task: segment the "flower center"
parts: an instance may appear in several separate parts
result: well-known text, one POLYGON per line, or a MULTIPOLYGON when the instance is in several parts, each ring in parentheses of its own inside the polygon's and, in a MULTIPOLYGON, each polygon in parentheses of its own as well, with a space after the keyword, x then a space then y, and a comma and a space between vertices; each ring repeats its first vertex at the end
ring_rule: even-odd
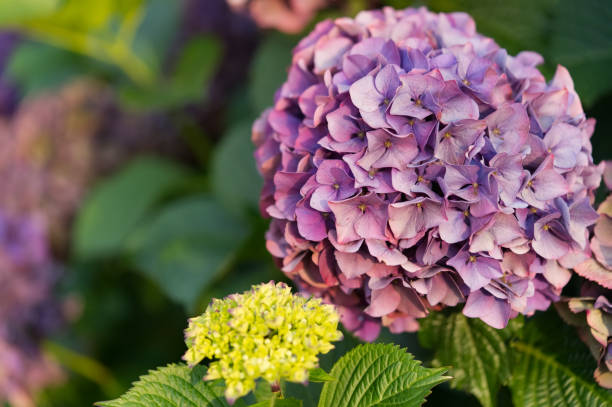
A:
POLYGON ((392 142, 390 140, 386 140, 384 143, 384 147, 388 149, 389 148, 392 146, 392 142))
POLYGON ((449 139, 453 136, 449 133, 451 132, 447 132, 444 134, 444 138, 449 139))
POLYGON ((424 177, 420 175, 419 175, 417 179, 417 182, 421 183, 424 182, 424 177))
POLYGON ((463 213, 465 217, 468 217, 470 214, 468 209, 465 209, 463 213))
POLYGON ((421 208, 422 207, 422 203, 420 202, 419 202, 416 204, 417 208, 421 208))
POLYGON ((469 262, 474 263, 476 262, 476 257, 474 255, 470 255, 469 258, 469 262))
POLYGON ((368 171, 369 178, 370 177, 372 180, 375 177, 376 173, 376 169, 373 168, 368 171))
POLYGON ((387 98, 386 97, 383 101, 383 102, 387 107, 390 103, 390 100, 387 98))
POLYGON ((420 98, 417 98, 414 103, 415 103, 415 105, 420 107, 421 105, 422 107, 422 100, 421 102, 420 98))
POLYGON ((545 231, 548 231, 550 228, 551 227, 547 224, 546 223, 543 227, 544 232, 545 231))
POLYGON ((337 183, 334 183, 333 186, 334 189, 338 190, 340 187, 341 186, 337 183))
POLYGON ((492 132, 493 132, 493 134, 498 136, 502 133, 501 132, 499 128, 494 128, 492 132))
POLYGON ((462 82, 465 86, 470 86, 471 84, 471 82, 469 80, 465 79, 463 79, 462 82))
POLYGON ((358 208, 363 212, 361 213, 365 213, 367 207, 366 204, 362 203, 358 205, 358 208))

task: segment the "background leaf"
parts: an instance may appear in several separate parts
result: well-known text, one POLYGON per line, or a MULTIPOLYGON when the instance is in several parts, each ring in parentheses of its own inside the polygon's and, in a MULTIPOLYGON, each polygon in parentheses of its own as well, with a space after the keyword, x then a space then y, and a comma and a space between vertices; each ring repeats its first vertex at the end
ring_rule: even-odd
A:
POLYGON ((150 371, 146 376, 141 376, 138 382, 134 383, 132 388, 119 398, 115 400, 95 403, 100 407, 181 407, 185 406, 212 407, 228 407, 227 401, 214 391, 210 384, 202 379, 206 372, 206 368, 202 367, 189 368, 185 365, 177 365, 173 364, 150 371))
POLYGON ((176 164, 162 159, 149 157, 136 159, 110 178, 102 182, 92 191, 85 204, 79 213, 75 224, 73 245, 76 258, 83 259, 112 255, 116 254, 121 248, 123 241, 156 202, 175 184, 187 174, 186 170, 176 164))
POLYGON ((243 122, 231 127, 219 144, 213 155, 211 172, 213 192, 223 205, 234 213, 243 213, 246 209, 257 210, 261 188, 263 183, 261 178, 257 172, 253 155, 254 147, 250 139, 251 131, 251 122, 243 122))
POLYGON ((575 329, 564 324, 555 313, 550 311, 536 316, 527 323, 523 339, 512 343, 512 379, 510 383, 514 405, 518 407, 586 406, 593 407, 603 407, 612 405, 612 394, 596 385, 592 376, 596 364, 586 346, 579 340, 575 329))
POLYGON ((175 202, 163 208, 131 237, 129 246, 140 269, 159 284, 160 288, 172 299, 182 304, 189 310, 193 310, 196 300, 204 288, 220 275, 241 245, 248 232, 247 225, 239 222, 225 211, 221 205, 208 196, 193 196, 175 202))
MULTIPOLYGON (((467 391, 475 395, 484 407, 496 406, 497 394, 501 384, 507 382, 510 376, 510 366, 508 342, 516 328, 513 324, 504 330, 498 330, 487 325, 478 319, 468 318, 457 312, 449 315, 441 313, 433 313, 421 322, 421 328, 419 332, 419 338, 423 346, 434 349, 433 365, 451 365, 450 373, 454 378, 450 386, 467 391)), ((514 325, 521 322, 514 320, 514 325)))
POLYGON ((609 73, 612 62, 612 9, 609 0, 587 0, 578 2, 570 0, 561 0, 555 10, 556 14, 552 28, 550 56, 554 62, 566 66, 573 77, 577 90, 584 105, 589 106, 599 97, 612 90, 612 77, 609 73))
POLYGON ((400 405, 406 407, 419 406, 423 404, 432 387, 450 379, 443 375, 447 369, 443 368, 430 369, 422 367, 420 362, 414 360, 413 356, 397 346, 389 344, 368 344, 359 346, 346 354, 335 364, 330 374, 338 379, 324 384, 319 403, 320 407, 352 406, 357 407, 382 406, 400 405))

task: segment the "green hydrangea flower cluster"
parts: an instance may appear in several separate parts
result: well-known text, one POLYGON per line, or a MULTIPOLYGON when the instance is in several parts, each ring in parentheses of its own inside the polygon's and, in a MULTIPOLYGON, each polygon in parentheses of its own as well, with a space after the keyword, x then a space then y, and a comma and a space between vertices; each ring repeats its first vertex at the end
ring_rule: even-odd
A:
POLYGON ((259 377, 274 385, 283 380, 295 382, 305 382, 308 378, 308 371, 318 366, 318 354, 325 354, 335 347, 330 343, 341 339, 342 335, 338 328, 339 317, 333 306, 321 303, 321 299, 307 298, 293 294, 287 284, 271 282, 255 286, 244 294, 235 294, 221 300, 215 298, 202 315, 189 320, 189 325, 185 332, 186 342, 188 349, 183 358, 191 367, 204 359, 212 359, 205 380, 224 379, 226 386, 225 397, 230 400, 237 399, 255 388, 255 382, 259 377))

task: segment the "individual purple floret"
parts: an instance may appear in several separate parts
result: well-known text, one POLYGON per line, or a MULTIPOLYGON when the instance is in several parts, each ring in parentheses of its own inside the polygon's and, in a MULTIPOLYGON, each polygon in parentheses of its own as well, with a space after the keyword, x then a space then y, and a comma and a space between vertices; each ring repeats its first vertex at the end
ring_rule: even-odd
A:
POLYGON ((8 402, 16 406, 35 406, 32 395, 35 391, 61 378, 59 367, 44 355, 40 348, 40 341, 61 322, 58 304, 53 298, 52 291, 57 279, 57 274, 51 265, 44 228, 39 219, 32 217, 14 217, 1 212, 0 217, 0 403, 8 402))
POLYGON ((432 310, 464 303, 463 313, 501 329, 517 314, 531 315, 555 302, 572 275, 569 270, 589 258, 588 229, 598 218, 591 205, 604 168, 593 165, 590 140, 595 122, 586 118, 568 72, 560 65, 549 83, 536 68, 544 59, 531 51, 511 56, 494 41, 477 33, 473 19, 465 13, 435 14, 424 8, 399 10, 386 9, 361 12, 356 17, 323 21, 295 47, 287 80, 277 92, 273 107, 265 111, 252 127, 256 161, 265 182, 261 198, 261 211, 272 219, 266 245, 286 273, 303 290, 339 306, 345 326, 365 340, 374 340, 383 324, 393 332, 418 330, 417 320, 432 310))

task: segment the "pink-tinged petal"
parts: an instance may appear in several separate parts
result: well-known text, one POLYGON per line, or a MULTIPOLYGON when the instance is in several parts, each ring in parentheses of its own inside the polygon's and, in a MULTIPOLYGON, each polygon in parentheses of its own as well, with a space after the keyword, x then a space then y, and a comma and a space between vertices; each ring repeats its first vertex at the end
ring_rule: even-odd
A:
POLYGON ((346 76, 347 79, 351 84, 355 81, 363 77, 372 71, 376 66, 376 61, 365 56, 361 55, 345 55, 343 62, 342 71, 346 76))
POLYGON ((329 185, 323 185, 316 188, 313 192, 310 199, 310 206, 315 209, 319 211, 326 212, 330 212, 329 202, 336 200, 337 190, 333 186, 329 185))
POLYGON ((372 239, 366 239, 366 244, 370 253, 380 261, 389 266, 396 266, 404 264, 407 260, 406 256, 403 255, 400 251, 395 248, 391 248, 387 246, 386 241, 382 240, 372 239))
POLYGON ((363 243, 364 239, 361 239, 344 244, 338 242, 336 230, 332 229, 328 231, 328 238, 330 242, 334 247, 338 251, 346 253, 354 253, 358 251, 363 243))
POLYGON ((478 290, 470 294, 464 307, 463 312, 464 315, 471 318, 479 318, 492 327, 498 329, 502 329, 506 327, 510 316, 510 305, 507 301, 501 300, 493 296, 483 292, 483 290, 478 290))
POLYGON ((375 86, 378 92, 386 98, 385 104, 388 105, 391 101, 395 95, 397 89, 401 84, 399 77, 395 68, 393 65, 387 65, 377 73, 375 77, 375 86))
POLYGON ((532 242, 532 246, 535 252, 546 259, 559 259, 570 250, 570 245, 567 241, 561 226, 557 220, 561 216, 557 213, 546 216, 537 221, 534 226, 534 238, 532 242))
POLYGON ((329 202, 330 209, 334 214, 336 218, 336 227, 339 243, 345 243, 362 238, 382 239, 385 240, 385 231, 387 220, 387 204, 375 194, 371 194, 358 196, 341 201, 333 202, 329 202))
POLYGON ((396 312, 397 316, 393 315, 387 315, 382 317, 384 326, 388 326, 390 333, 397 334, 407 332, 414 332, 418 331, 419 325, 415 318, 411 317, 401 316, 400 317, 401 313, 397 313, 396 312))
POLYGON ((561 89, 561 90, 544 93, 536 98, 530 103, 539 125, 543 132, 547 132, 555 121, 564 115, 567 110, 569 99, 569 94, 567 89, 561 89))
POLYGON ((298 130, 301 123, 300 119, 284 111, 273 109, 268 116, 268 122, 274 131, 278 133, 281 141, 291 147, 293 147, 296 139, 298 136, 298 130))
POLYGON ((349 38, 343 37, 323 37, 316 44, 314 52, 314 72, 319 74, 324 72, 326 70, 340 65, 342 58, 346 52, 353 46, 353 42, 349 38))
POLYGON ((501 267, 501 262, 497 260, 490 258, 470 253, 466 250, 462 249, 452 258, 448 260, 447 264, 454 267, 465 283, 472 291, 477 290, 489 284, 491 280, 502 276, 501 267))
POLYGON ((595 282, 604 287, 608 289, 612 289, 612 271, 604 267, 594 259, 589 259, 574 268, 577 274, 587 279, 595 282))
POLYGON ((329 113, 326 117, 330 135, 336 142, 345 142, 349 140, 361 131, 353 117, 356 113, 350 107, 348 104, 343 104, 335 110, 329 113))
POLYGON ((445 219, 442 208, 440 204, 428 199, 420 197, 410 201, 391 204, 389 207, 389 225, 394 236, 398 239, 409 239, 414 237, 420 232, 440 225, 445 219))
POLYGON ((364 112, 372 112, 377 111, 379 107, 383 102, 385 98, 377 90, 374 83, 374 77, 371 75, 367 75, 352 84, 349 90, 352 103, 358 108, 364 112))
POLYGON ((466 155, 469 149, 483 133, 486 127, 486 122, 478 120, 464 120, 447 126, 438 132, 434 156, 450 164, 463 164, 466 159, 466 155))
POLYGON ((318 105, 316 101, 318 96, 328 96, 328 91, 325 85, 319 83, 311 86, 304 91, 298 98, 298 102, 300 109, 305 116, 309 118, 313 118, 318 105))
POLYGON ((466 119, 478 119, 479 115, 479 111, 478 106, 474 100, 464 93, 458 88, 457 84, 454 80, 445 82, 444 86, 437 96, 439 109, 437 116, 440 121, 446 124, 466 119))
POLYGON ((327 230, 325 220, 320 212, 306 206, 307 205, 297 205, 295 212, 298 229, 301 235, 307 239, 313 241, 321 241, 327 237, 327 230))
POLYGON ((554 158, 554 167, 565 169, 573 168, 576 164, 578 154, 582 147, 582 142, 580 129, 574 126, 564 123, 555 123, 546 134, 543 140, 548 152, 553 154, 554 158))
POLYGON ((336 251, 335 256, 338 266, 344 275, 349 278, 355 278, 367 273, 373 268, 375 264, 373 259, 362 253, 347 253, 336 251))
POLYGON ((375 340, 379 336, 381 327, 379 322, 371 319, 365 319, 360 327, 354 332, 357 337, 366 342, 371 342, 375 340))
POLYGON ((546 279, 550 283, 556 288, 562 289, 569 281, 572 275, 570 271, 560 266, 558 262, 554 260, 546 260, 542 262, 536 262, 532 268, 533 271, 540 272, 546 279), (539 264, 539 266, 535 265, 539 264))
POLYGON ((488 128, 488 136, 496 152, 501 153, 515 154, 519 152, 523 149, 528 137, 530 125, 528 114, 524 106, 518 103, 503 106, 485 118, 488 128))
POLYGON ((391 173, 392 185, 396 190, 401 192, 410 196, 413 195, 412 189, 416 184, 418 177, 416 171, 412 168, 408 168, 403 170, 393 169, 391 173))
POLYGON ((274 177, 274 184, 276 188, 274 194, 274 198, 276 201, 276 207, 283 215, 286 219, 293 220, 295 213, 295 208, 298 201, 302 199, 300 192, 301 188, 310 176, 310 173, 299 173, 277 172, 274 177))
POLYGON ((367 314, 373 317, 381 317, 395 311, 401 302, 401 298, 400 294, 393 285, 389 285, 381 290, 374 290, 371 295, 370 304, 364 311, 367 314))
POLYGON ((561 65, 557 65, 557 69, 553 78, 550 84, 554 87, 567 89, 569 93, 568 104, 569 104, 567 112, 572 118, 584 118, 584 113, 580 99, 575 90, 573 81, 567 69, 561 65))
POLYGON ((467 217, 464 212, 455 208, 450 208, 446 210, 446 216, 448 221, 441 223, 438 227, 439 233, 442 240, 448 243, 456 243, 467 239, 470 235, 470 228, 466 220, 467 217))

